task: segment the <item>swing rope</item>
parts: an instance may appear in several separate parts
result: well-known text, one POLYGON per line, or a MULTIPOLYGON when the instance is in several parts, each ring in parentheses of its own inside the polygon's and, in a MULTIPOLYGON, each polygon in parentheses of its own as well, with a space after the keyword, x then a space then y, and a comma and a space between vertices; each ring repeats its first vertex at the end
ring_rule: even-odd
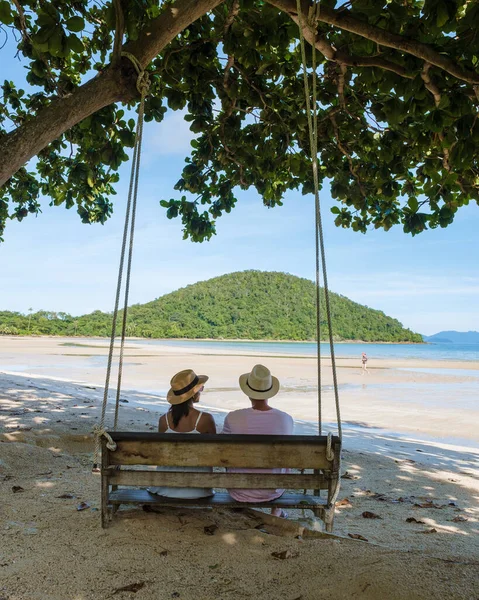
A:
POLYGON ((135 56, 127 52, 121 54, 131 61, 138 75, 136 83, 137 89, 141 96, 136 131, 125 220, 114 308, 103 399, 101 415, 99 424, 94 427, 95 445, 93 465, 93 470, 98 470, 98 460, 100 453, 100 441, 102 436, 107 437, 109 450, 116 450, 116 445, 104 428, 105 417, 108 400, 112 365, 123 275, 127 243, 129 238, 128 256, 124 297, 120 352, 116 396, 114 423, 113 430, 117 429, 122 377, 123 361, 127 319, 127 312, 130 284, 137 202, 142 142, 143 138, 144 110, 145 99, 150 86, 149 74, 144 71, 135 56))
MULTIPOLYGON (((338 432, 340 439, 342 439, 342 431, 334 346, 332 332, 332 321, 326 263, 324 238, 320 205, 318 167, 318 133, 317 110, 317 79, 316 48, 312 45, 312 68, 313 106, 311 106, 311 95, 308 77, 305 43, 303 29, 305 25, 302 18, 301 1, 297 0, 298 19, 303 70, 303 76, 312 166, 315 202, 315 213, 316 263, 316 314, 318 338, 318 417, 319 432, 321 435, 322 427, 321 402, 320 335, 321 310, 320 303, 320 271, 322 271, 329 338, 334 392, 338 432)), ((317 2, 311 9, 309 17, 310 24, 316 24, 320 6, 317 2)))
MULTIPOLYGON (((333 382, 338 432, 339 438, 342 443, 342 429, 334 347, 333 338, 332 321, 325 253, 325 249, 320 204, 318 168, 318 132, 317 109, 317 71, 316 50, 313 39, 312 50, 312 101, 313 105, 311 108, 311 96, 308 77, 305 43, 303 29, 305 25, 302 15, 301 0, 296 0, 298 17, 305 98, 312 167, 315 202, 316 273, 316 301, 317 343, 318 353, 317 357, 318 371, 318 426, 320 436, 322 431, 321 383, 320 322, 321 317, 320 294, 320 261, 322 272, 329 338, 333 382)), ((340 489, 340 478, 338 475, 334 491, 327 506, 324 511, 324 520, 326 524, 331 523, 334 517, 335 505, 340 489)), ((320 8, 319 2, 313 1, 313 5, 310 9, 308 17, 308 26, 313 27, 316 35, 317 26, 320 8)), ((332 446, 332 435, 329 431, 327 438, 326 458, 331 461, 335 458, 332 446)), ((341 457, 338 455, 338 468, 341 472, 341 457)))

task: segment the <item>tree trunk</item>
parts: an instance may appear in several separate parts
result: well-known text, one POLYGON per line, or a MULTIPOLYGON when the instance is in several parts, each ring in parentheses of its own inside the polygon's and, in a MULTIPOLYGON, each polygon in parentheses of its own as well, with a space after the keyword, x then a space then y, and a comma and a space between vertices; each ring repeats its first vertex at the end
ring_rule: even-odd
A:
POLYGON ((125 97, 125 89, 121 84, 122 79, 119 69, 108 69, 67 96, 53 100, 51 104, 39 112, 35 118, 27 122, 6 136, 0 145, 2 158, 0 166, 0 187, 24 164, 54 140, 80 121, 104 107, 125 97))
MULTIPOLYGON (((2 187, 15 172, 50 143, 80 121, 104 107, 116 102, 134 99, 134 71, 132 67, 128 69, 133 75, 128 78, 128 70, 110 66, 101 73, 66 97, 54 99, 51 104, 42 110, 32 119, 2 138, 0 145, 0 187, 2 187)), ((175 37, 189 25, 223 2, 223 0, 179 0, 170 6, 141 33, 136 41, 125 45, 124 49, 136 56, 142 66, 146 67, 175 37)))

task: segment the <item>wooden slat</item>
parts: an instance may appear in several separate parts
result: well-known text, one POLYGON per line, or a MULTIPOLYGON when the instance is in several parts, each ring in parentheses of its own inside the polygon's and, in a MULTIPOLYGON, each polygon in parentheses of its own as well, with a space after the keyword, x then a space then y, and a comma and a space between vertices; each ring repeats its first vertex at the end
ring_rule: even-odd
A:
POLYGON ((104 472, 110 484, 129 486, 151 486, 217 488, 228 489, 242 488, 251 489, 319 489, 328 489, 328 482, 317 475, 283 474, 227 473, 200 473, 122 470, 113 470, 104 472))
MULTIPOLYGON (((252 441, 253 436, 194 436, 188 435, 182 436, 169 434, 159 439, 117 441, 117 450, 109 453, 109 464, 126 465, 156 465, 177 467, 186 466, 264 468, 299 468, 328 469, 332 465, 326 458, 326 446, 319 442, 312 435, 308 441, 291 444, 283 438, 278 442, 271 439, 278 436, 260 436, 268 441, 252 441), (233 437, 242 437, 241 441, 234 440, 233 437), (200 439, 209 437, 209 440, 200 439)), ((286 436, 292 438, 296 436, 286 436)))
MULTIPOLYGON (((246 442, 262 443, 268 445, 272 443, 281 443, 292 446, 311 443, 317 445, 327 446, 327 436, 315 436, 293 435, 289 436, 277 435, 216 434, 203 434, 200 436, 194 436, 195 443, 200 444, 206 444, 212 441, 217 443, 246 442)), ((182 442, 191 439, 191 435, 183 433, 168 434, 155 432, 129 432, 107 431, 114 441, 159 441, 175 439, 182 442)), ((332 436, 333 445, 339 442, 339 436, 332 436)))
POLYGON ((190 500, 162 497, 154 494, 150 494, 147 490, 125 489, 120 489, 110 494, 109 499, 109 503, 113 505, 126 504, 132 503, 136 504, 163 505, 199 507, 205 506, 262 507, 305 508, 309 506, 321 506, 326 504, 326 499, 298 494, 285 494, 280 498, 269 502, 259 503, 241 503, 236 501, 227 493, 217 493, 212 497, 190 500))

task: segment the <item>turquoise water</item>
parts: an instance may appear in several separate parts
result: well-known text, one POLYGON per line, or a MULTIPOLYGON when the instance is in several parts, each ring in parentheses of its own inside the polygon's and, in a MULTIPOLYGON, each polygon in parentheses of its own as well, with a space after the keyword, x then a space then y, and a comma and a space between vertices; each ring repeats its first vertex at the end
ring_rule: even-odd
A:
MULTIPOLYGON (((430 360, 479 361, 479 344, 442 344, 438 343, 420 344, 388 344, 366 343, 337 343, 334 348, 336 356, 341 357, 356 358, 361 356, 361 352, 365 351, 369 358, 413 359, 430 360)), ((141 343, 154 345, 158 344, 209 350, 213 353, 221 353, 222 350, 247 352, 251 354, 260 353, 305 356, 316 356, 316 342, 273 342, 229 341, 172 340, 141 340, 141 343)), ((330 356, 329 343, 321 343, 321 356, 330 356)))

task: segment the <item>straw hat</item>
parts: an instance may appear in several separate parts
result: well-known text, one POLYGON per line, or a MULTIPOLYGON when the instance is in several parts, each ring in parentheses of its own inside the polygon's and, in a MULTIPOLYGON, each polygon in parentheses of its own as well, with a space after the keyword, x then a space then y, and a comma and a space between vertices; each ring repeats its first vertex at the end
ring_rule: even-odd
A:
POLYGON ((208 376, 204 375, 197 375, 191 368, 180 372, 173 376, 170 382, 171 387, 167 395, 167 400, 170 404, 175 405, 185 402, 193 397, 198 392, 208 379, 208 376))
POLYGON ((279 381, 276 377, 272 376, 268 368, 259 364, 254 366, 250 373, 247 373, 240 376, 239 383, 241 389, 249 398, 263 400, 273 397, 278 393, 280 386, 279 381))

